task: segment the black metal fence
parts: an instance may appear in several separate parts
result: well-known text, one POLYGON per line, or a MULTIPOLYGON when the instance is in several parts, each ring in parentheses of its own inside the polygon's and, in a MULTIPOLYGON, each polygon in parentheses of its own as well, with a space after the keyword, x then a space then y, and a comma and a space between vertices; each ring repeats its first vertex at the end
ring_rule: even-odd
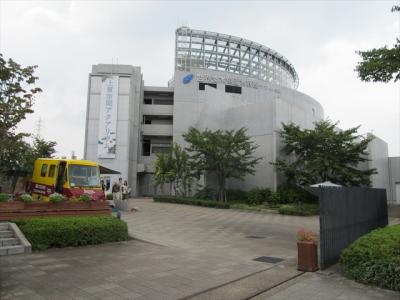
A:
POLYGON ((387 208, 386 191, 382 189, 351 187, 320 187, 313 191, 319 195, 320 209, 320 268, 324 269, 338 262, 342 250, 359 237, 378 227, 385 227, 388 223, 388 215, 387 208))

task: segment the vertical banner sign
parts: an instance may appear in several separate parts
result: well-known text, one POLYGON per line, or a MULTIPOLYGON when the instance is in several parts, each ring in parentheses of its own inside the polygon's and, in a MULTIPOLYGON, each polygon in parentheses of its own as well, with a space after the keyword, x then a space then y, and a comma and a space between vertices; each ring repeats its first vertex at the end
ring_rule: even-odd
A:
POLYGON ((115 158, 116 150, 116 138, 117 120, 118 98, 118 87, 119 76, 110 76, 108 77, 103 77, 102 82, 101 90, 100 109, 99 128, 98 147, 98 158, 115 158))

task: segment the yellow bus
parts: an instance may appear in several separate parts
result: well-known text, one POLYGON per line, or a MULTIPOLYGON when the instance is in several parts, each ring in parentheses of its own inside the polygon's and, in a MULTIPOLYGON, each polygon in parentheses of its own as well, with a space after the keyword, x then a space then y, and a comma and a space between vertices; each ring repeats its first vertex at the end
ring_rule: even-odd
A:
POLYGON ((92 200, 105 201, 105 195, 101 185, 99 166, 96 162, 85 160, 63 159, 58 159, 40 158, 35 161, 31 184, 31 190, 33 198, 48 201, 49 195, 56 193, 62 194, 67 197, 78 197, 84 194, 90 195, 92 200))

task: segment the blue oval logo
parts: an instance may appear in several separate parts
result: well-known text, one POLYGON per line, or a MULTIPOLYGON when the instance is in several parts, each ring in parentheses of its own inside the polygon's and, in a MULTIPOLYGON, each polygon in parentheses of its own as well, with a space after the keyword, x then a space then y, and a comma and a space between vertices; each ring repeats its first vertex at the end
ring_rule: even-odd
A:
POLYGON ((188 74, 182 78, 184 79, 182 80, 183 84, 187 84, 191 82, 193 78, 193 74, 188 74))

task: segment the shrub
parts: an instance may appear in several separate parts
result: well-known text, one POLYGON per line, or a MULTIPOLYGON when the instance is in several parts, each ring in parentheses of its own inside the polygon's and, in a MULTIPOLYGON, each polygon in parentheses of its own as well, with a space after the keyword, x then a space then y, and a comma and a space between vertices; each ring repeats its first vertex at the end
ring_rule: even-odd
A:
POLYGON ((271 190, 268 188, 257 188, 250 190, 248 193, 248 197, 247 204, 252 205, 259 205, 263 203, 268 201, 271 194, 271 190))
POLYGON ((194 199, 211 200, 217 200, 218 198, 218 193, 216 190, 206 187, 198 191, 197 192, 193 197, 194 199))
POLYGON ((0 194, 0 202, 5 202, 9 200, 11 198, 9 194, 1 193, 0 194))
POLYGON ((354 242, 341 253, 340 264, 342 265, 346 276, 362 283, 375 285, 384 288, 400 291, 400 225, 395 225, 385 228, 377 229, 361 237, 354 242))
POLYGON ((285 215, 290 215, 305 216, 318 215, 319 213, 319 206, 316 204, 287 204, 285 205, 281 205, 279 209, 279 213, 285 215))
POLYGON ((19 227, 26 237, 31 243, 34 250, 43 250, 54 247, 62 247, 88 245, 127 240, 128 236, 127 226, 125 222, 110 216, 81 216, 77 217, 58 217, 36 218, 17 220, 15 222, 19 227))
POLYGON ((271 192, 271 194, 269 198, 268 202, 273 205, 276 204, 274 205, 281 203, 281 201, 280 194, 276 192, 271 192))
POLYGON ((58 203, 64 201, 64 199, 65 199, 63 195, 56 193, 52 194, 49 197, 50 202, 54 203, 58 203))
POLYGON ((112 193, 108 193, 106 196, 106 199, 109 200, 113 200, 113 194, 112 193))
POLYGON ((279 192, 280 203, 315 203, 318 201, 318 197, 312 194, 304 189, 303 188, 287 184, 288 183, 284 183, 280 185, 279 185, 277 189, 278 194, 279 192))
POLYGON ((87 194, 83 194, 79 197, 79 201, 82 202, 90 202, 91 200, 91 196, 87 194))
POLYGON ((34 201, 33 197, 31 195, 27 194, 22 194, 24 195, 20 195, 22 196, 20 197, 22 201, 26 203, 30 203, 34 201))
POLYGON ((244 191, 237 189, 230 189, 226 190, 226 198, 228 202, 237 203, 247 203, 248 197, 248 193, 244 191))
POLYGON ((199 199, 189 198, 170 196, 155 196, 153 198, 155 202, 173 203, 191 205, 207 207, 226 209, 230 208, 230 204, 211 200, 203 200, 199 199))

